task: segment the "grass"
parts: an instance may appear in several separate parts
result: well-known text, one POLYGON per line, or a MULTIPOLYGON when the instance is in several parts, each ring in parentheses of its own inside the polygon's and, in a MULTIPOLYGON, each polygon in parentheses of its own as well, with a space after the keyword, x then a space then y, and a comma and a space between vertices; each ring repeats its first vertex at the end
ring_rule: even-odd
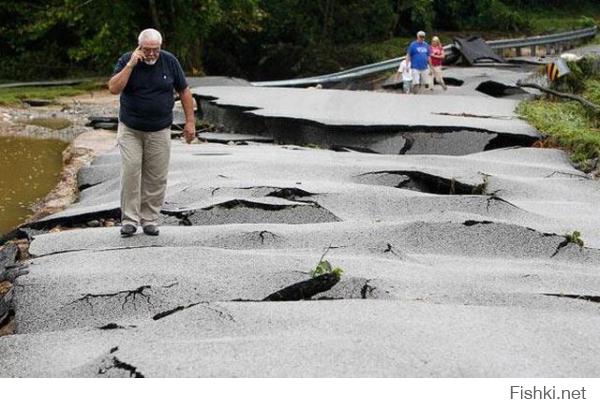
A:
POLYGON ((548 99, 544 99, 520 103, 518 112, 544 135, 548 137, 543 146, 552 147, 556 146, 564 148, 571 153, 571 158, 583 171, 589 171, 589 160, 600 157, 600 137, 599 118, 595 117, 577 102, 548 99))
POLYGON ((16 106, 21 104, 24 99, 45 99, 53 101, 57 98, 61 97, 72 96, 88 93, 92 91, 102 89, 105 85, 105 81, 101 80, 90 80, 77 85, 71 86, 34 87, 0 88, 0 105, 7 106, 16 106))

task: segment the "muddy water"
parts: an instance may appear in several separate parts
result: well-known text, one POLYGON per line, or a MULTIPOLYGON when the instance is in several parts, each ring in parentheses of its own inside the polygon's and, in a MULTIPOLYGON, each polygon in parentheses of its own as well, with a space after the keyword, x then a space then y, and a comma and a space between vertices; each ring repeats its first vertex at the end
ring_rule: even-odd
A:
POLYGON ((29 138, 0 137, 0 236, 8 232, 21 223, 32 213, 31 207, 48 193, 57 184, 62 167, 62 152, 68 144, 57 140, 40 140, 29 138))

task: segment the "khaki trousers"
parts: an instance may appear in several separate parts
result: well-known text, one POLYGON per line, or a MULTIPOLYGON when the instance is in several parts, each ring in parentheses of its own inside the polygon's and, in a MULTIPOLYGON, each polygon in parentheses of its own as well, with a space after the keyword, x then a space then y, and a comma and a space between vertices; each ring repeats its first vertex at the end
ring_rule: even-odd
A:
POLYGON ((144 225, 157 224, 160 210, 162 206, 166 192, 167 179, 170 155, 170 127, 154 132, 147 132, 134 130, 120 122, 118 126, 117 142, 120 148, 122 165, 121 170, 121 218, 122 224, 144 225))
MULTIPOLYGON (((433 77, 434 77, 436 82, 441 85, 445 87, 445 81, 444 83, 443 76, 442 67, 440 66, 432 66, 433 77)), ((431 84, 433 88, 433 79, 431 84)))

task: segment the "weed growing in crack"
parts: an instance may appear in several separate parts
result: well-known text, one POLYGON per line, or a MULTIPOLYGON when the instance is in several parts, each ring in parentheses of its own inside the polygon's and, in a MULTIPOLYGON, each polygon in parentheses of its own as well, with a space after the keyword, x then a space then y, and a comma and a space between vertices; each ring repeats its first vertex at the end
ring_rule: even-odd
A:
POLYGON ((322 275, 327 274, 332 274, 340 278, 344 270, 339 267, 332 268, 331 264, 327 260, 323 260, 319 262, 319 263, 313 271, 312 269, 310 274, 312 278, 315 278, 322 275))
POLYGON ((330 244, 321 257, 315 269, 310 272, 311 279, 301 281, 285 287, 265 297, 262 301, 291 301, 308 300, 320 293, 328 291, 339 282, 343 270, 339 267, 333 268, 329 262, 324 259, 327 252, 332 248, 330 244))
POLYGON ((581 237, 581 232, 576 230, 571 233, 568 233, 564 235, 568 243, 572 243, 582 247, 585 245, 583 240, 581 237))
POLYGON ((333 268, 329 261, 325 260, 324 258, 327 253, 331 247, 331 243, 321 257, 315 269, 311 270, 310 275, 313 279, 326 274, 331 274, 335 276, 339 279, 343 273, 343 269, 339 267, 333 268))

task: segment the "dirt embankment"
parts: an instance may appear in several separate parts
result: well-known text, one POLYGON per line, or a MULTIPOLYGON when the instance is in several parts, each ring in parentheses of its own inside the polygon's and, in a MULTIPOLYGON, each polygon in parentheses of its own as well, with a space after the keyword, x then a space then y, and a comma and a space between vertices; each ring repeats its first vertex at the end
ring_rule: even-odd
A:
MULTIPOLYGON (((26 222, 35 221, 64 209, 78 198, 77 175, 80 169, 88 164, 97 156, 113 148, 116 142, 116 133, 104 130, 91 130, 85 126, 88 116, 115 115, 117 108, 117 98, 105 92, 99 92, 81 97, 59 99, 58 104, 44 107, 0 108, 0 133, 6 136, 38 138, 51 138, 70 142, 62 154, 63 167, 57 185, 40 201, 32 207, 33 212, 26 222), (52 124, 60 123, 67 125, 52 129, 52 124)), ((0 336, 12 334, 15 328, 13 316, 0 315, 0 336)), ((10 273, 0 279, 0 301, 8 300, 12 295, 13 283, 7 278, 10 273)), ((29 243, 27 239, 12 241, 18 249, 14 256, 18 260, 27 259, 29 243)), ((7 249, 10 244, 0 246, 0 250, 7 249)))

